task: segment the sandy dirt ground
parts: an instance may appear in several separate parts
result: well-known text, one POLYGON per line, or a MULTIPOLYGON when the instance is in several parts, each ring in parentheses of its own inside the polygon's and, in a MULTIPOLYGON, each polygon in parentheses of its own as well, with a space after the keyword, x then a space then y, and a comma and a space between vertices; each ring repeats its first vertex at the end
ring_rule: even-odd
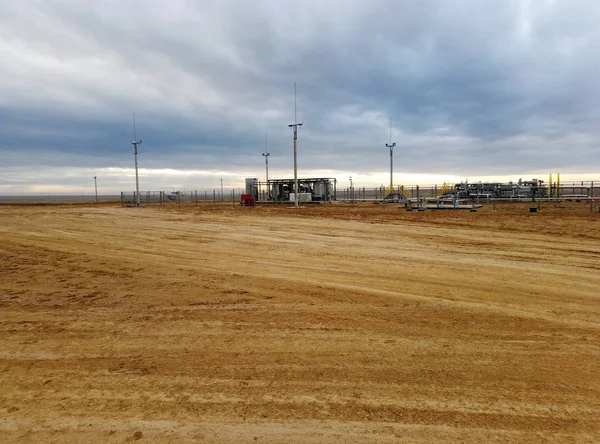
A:
POLYGON ((286 207, 234 208, 122 208, 115 206, 0 206, 0 442, 92 442, 323 443, 410 443, 455 442, 600 443, 600 217, 555 206, 533 215, 523 211, 437 212, 407 212, 394 205, 364 204, 352 209, 348 205, 312 206, 299 210, 286 207))

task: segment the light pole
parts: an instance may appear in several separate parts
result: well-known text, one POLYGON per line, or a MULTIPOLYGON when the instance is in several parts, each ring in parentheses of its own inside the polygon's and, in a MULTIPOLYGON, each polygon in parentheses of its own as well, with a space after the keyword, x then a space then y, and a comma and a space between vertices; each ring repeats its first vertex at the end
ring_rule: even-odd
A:
POLYGON ((265 155, 265 153, 261 153, 263 154, 261 155, 265 157, 266 167, 266 179, 267 189, 269 188, 268 167, 268 158, 270 155, 271 154, 267 152, 265 155))
POLYGON ((95 201, 98 202, 97 184, 97 177, 95 174, 94 178, 95 184, 95 201))
POLYGON ((142 142, 142 140, 137 141, 135 139, 132 143, 134 147, 135 170, 136 178, 136 198, 135 200, 136 206, 140 206, 139 184, 138 167, 138 147, 142 142))
POLYGON ((388 145, 386 142, 386 147, 388 147, 390 151, 390 190, 392 194, 393 192, 393 149, 396 145, 396 142, 392 143, 391 140, 391 118, 390 120, 390 142, 388 145))
POLYGON ((223 201, 223 179, 220 179, 221 185, 221 201, 223 201))
POLYGON ((261 154, 265 157, 266 167, 266 175, 267 189, 269 185, 268 184, 268 158, 270 155, 270 154, 267 150, 267 133, 265 133, 265 150, 266 154, 264 153, 261 154))
POLYGON ((294 119, 294 123, 287 126, 293 128, 294 158, 294 172, 295 194, 295 207, 299 209, 299 190, 297 172, 297 131, 299 126, 302 126, 303 123, 297 123, 296 100, 296 83, 294 84, 295 100, 294 119))
POLYGON ((136 135, 135 117, 135 113, 133 113, 134 138, 132 144, 134 147, 135 170, 136 178, 136 192, 135 205, 140 206, 139 184, 138 167, 138 145, 142 144, 141 138, 138 142, 136 135))
POLYGON ((349 179, 350 183, 350 194, 352 202, 352 208, 354 208, 354 201, 353 184, 352 178, 350 175, 349 179))

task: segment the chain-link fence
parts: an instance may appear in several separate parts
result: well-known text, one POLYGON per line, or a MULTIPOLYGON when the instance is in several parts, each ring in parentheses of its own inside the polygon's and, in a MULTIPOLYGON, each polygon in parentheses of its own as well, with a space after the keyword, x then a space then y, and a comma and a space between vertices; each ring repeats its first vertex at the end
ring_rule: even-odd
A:
POLYGON ((372 188, 356 186, 343 188, 338 190, 338 200, 367 200, 388 199, 394 196, 403 196, 408 199, 433 198, 448 195, 462 194, 459 197, 474 201, 478 199, 483 201, 495 199, 518 200, 533 198, 580 199, 600 198, 600 181, 576 182, 534 186, 516 183, 501 184, 497 183, 475 183, 419 185, 405 185, 383 186, 372 188))
MULTIPOLYGON (((510 205, 510 203, 528 203, 531 208, 536 207, 549 209, 568 208, 585 208, 589 211, 595 212, 600 204, 600 181, 595 181, 554 184, 535 190, 525 187, 515 187, 500 194, 482 191, 480 184, 470 184, 470 188, 465 188, 464 184, 403 185, 372 187, 362 187, 356 186, 337 189, 336 202, 340 203, 377 202, 422 202, 422 205, 431 207, 435 202, 444 199, 456 199, 473 204, 490 204, 493 208, 508 211, 520 211, 528 205, 510 205), (466 189, 471 189, 471 194, 458 196, 466 189), (583 205, 569 205, 570 203, 583 205)), ((135 192, 121 192, 121 206, 183 206, 212 204, 216 206, 226 204, 239 205, 241 196, 246 191, 239 189, 218 188, 209 190, 177 191, 143 191, 137 197, 135 192)), ((294 202, 279 200, 268 200, 266 190, 259 190, 257 201, 262 204, 290 204, 294 202)))
POLYGON ((232 204, 239 203, 243 190, 226 189, 222 190, 213 189, 201 191, 174 191, 170 192, 160 191, 141 191, 139 194, 139 201, 136 192, 121 192, 121 206, 166 206, 197 205, 211 203, 215 205, 225 203, 232 204))

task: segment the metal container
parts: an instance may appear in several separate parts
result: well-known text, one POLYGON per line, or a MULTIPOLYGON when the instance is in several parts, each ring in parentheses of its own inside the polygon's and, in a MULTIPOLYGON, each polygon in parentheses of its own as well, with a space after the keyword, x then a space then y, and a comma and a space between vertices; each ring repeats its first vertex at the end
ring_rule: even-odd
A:
MULTIPOLYGON (((312 201, 312 197, 311 193, 299 193, 299 202, 302 203, 307 203, 312 201)), ((291 202, 295 202, 295 193, 290 193, 289 196, 289 201, 291 202)))
POLYGON ((258 199, 258 184, 259 182, 257 178, 246 178, 245 181, 245 193, 247 194, 251 194, 254 199, 258 199))

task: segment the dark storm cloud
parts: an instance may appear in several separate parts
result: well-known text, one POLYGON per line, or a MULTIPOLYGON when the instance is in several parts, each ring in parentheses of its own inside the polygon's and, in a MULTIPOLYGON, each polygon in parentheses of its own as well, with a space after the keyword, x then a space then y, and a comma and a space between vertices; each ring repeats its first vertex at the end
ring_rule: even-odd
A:
POLYGON ((399 166, 406 172, 446 172, 465 175, 483 171, 493 173, 536 168, 543 170, 559 165, 587 172, 600 171, 597 133, 599 90, 596 78, 600 67, 600 7, 593 1, 458 1, 255 1, 101 1, 49 0, 0 3, 0 58, 0 153, 8 167, 39 165, 93 168, 99 166, 129 167, 131 162, 131 110, 137 111, 142 160, 147 168, 230 170, 261 167, 265 132, 269 133, 269 147, 275 167, 291 168, 291 135, 287 126, 293 119, 293 81, 298 81, 298 117, 306 122, 300 133, 301 161, 304 168, 369 172, 387 169, 388 118, 392 118, 399 166))

